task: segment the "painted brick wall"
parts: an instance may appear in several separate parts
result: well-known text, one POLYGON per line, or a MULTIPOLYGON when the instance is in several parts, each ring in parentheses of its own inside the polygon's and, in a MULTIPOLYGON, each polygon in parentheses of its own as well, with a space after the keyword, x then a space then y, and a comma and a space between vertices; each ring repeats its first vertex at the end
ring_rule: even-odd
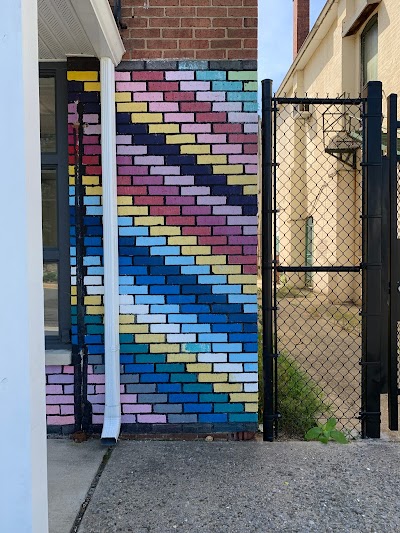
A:
POLYGON ((121 32, 126 50, 125 59, 240 59, 257 59, 257 0, 128 0, 122 4, 123 23, 128 27, 121 32))
MULTIPOLYGON (((120 290, 121 392, 123 429, 127 431, 237 431, 256 428, 257 419, 257 305, 256 301, 257 187, 257 82, 254 62, 154 61, 148 63, 124 62, 116 76, 117 140, 120 290)), ((97 70, 69 71, 69 117, 72 307, 72 341, 77 341, 74 212, 74 124, 77 120, 77 102, 83 102, 85 127, 83 141, 83 183, 85 187, 85 337, 89 355, 88 398, 93 408, 93 424, 98 427, 104 419, 103 273, 99 74, 97 70)), ((61 426, 73 425, 73 367, 48 367, 48 424, 61 426)))

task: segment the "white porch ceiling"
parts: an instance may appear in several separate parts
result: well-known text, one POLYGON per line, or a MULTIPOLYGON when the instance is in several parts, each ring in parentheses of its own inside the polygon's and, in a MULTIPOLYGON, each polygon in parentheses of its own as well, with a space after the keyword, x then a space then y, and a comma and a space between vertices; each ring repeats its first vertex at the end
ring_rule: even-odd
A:
POLYGON ((110 57, 116 66, 120 61, 125 50, 109 4, 107 0, 38 0, 39 60, 64 60, 69 56, 79 56, 110 57))

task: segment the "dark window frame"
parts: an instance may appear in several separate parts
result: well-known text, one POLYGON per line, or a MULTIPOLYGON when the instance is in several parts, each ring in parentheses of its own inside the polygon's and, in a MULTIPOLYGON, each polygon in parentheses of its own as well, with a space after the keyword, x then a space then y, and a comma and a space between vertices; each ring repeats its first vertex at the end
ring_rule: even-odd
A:
MULTIPOLYGON (((367 35, 370 31, 376 24, 378 30, 379 30, 378 23, 378 14, 374 14, 371 18, 367 23, 364 28, 361 34, 360 40, 361 50, 360 59, 361 57, 361 89, 363 89, 367 82, 366 80, 365 63, 365 39, 367 35)), ((379 32, 378 35, 379 38, 379 32)), ((378 49, 377 52, 378 55, 378 49)))
POLYGON ((46 336, 46 349, 55 349, 70 348, 71 328, 71 278, 70 255, 69 249, 70 245, 69 189, 68 160, 68 108, 67 85, 67 62, 53 62, 39 64, 39 77, 55 77, 55 103, 56 125, 56 152, 41 152, 41 165, 43 169, 55 169, 57 184, 57 224, 58 246, 54 248, 43 248, 43 263, 58 263, 58 312, 59 336, 46 336))

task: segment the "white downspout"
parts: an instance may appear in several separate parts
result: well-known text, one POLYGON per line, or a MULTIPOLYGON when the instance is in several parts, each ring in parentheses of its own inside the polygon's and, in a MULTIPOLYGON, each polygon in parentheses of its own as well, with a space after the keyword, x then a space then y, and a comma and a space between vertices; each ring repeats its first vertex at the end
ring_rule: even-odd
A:
POLYGON ((116 126, 115 103, 115 68, 111 59, 103 56, 100 60, 101 101, 101 133, 102 167, 103 215, 104 282, 104 333, 105 355, 105 407, 104 420, 101 439, 104 444, 115 444, 119 437, 121 421, 120 386, 120 357, 119 334, 119 291, 118 246, 117 189, 116 154, 116 126))

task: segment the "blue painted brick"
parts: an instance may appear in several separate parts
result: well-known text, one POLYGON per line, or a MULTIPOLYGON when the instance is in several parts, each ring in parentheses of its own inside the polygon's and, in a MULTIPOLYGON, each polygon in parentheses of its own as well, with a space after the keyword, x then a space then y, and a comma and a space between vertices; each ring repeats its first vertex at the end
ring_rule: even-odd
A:
POLYGON ((209 306, 205 305, 188 304, 185 304, 181 305, 181 312, 190 314, 192 313, 196 314, 197 313, 207 313, 210 311, 209 306))
POLYGON ((200 414, 199 417, 199 422, 204 423, 222 423, 227 422, 228 418, 228 414, 217 414, 213 413, 215 414, 200 414))
POLYGON ((162 364, 156 365, 156 372, 167 373, 176 373, 183 372, 185 371, 185 367, 184 363, 165 363, 167 364, 162 364))
POLYGON ((243 294, 233 294, 229 295, 229 302, 232 303, 253 304, 257 301, 257 295, 247 294, 241 295, 243 294))
POLYGON ((196 299, 197 298, 193 295, 167 295, 167 303, 174 304, 188 304, 195 303, 196 299))
POLYGON ((141 374, 140 379, 141 383, 149 383, 168 382, 171 375, 167 374, 155 373, 153 374, 141 374))
POLYGON ((165 277, 163 276, 137 276, 136 279, 136 284, 141 285, 147 285, 154 284, 163 285, 165 282, 165 277))
POLYGON ((212 292, 215 294, 232 294, 236 293, 240 294, 242 291, 242 285, 226 285, 218 286, 220 285, 216 285, 212 286, 212 292))
POLYGON ((154 373, 154 364, 127 364, 125 367, 125 372, 128 373, 142 373, 147 372, 154 373))
POLYGON ((165 276, 178 275, 180 274, 180 268, 177 264, 177 266, 167 266, 163 265, 161 266, 157 266, 151 267, 149 268, 150 274, 151 276, 156 275, 161 275, 165 276))
POLYGON ((88 353, 91 354, 104 354, 104 345, 88 345, 88 353))
POLYGON ((120 341, 120 343, 133 343, 134 340, 133 335, 133 334, 124 333, 120 333, 119 337, 120 341))
POLYGON ((131 275, 146 275, 147 273, 147 267, 142 266, 140 267, 135 266, 131 266, 131 275))
POLYGON ((176 276, 168 276, 167 281, 168 284, 173 285, 188 285, 195 284, 197 280, 196 276, 186 275, 180 275, 176 276))
POLYGON ((205 334, 199 334, 198 337, 199 342, 227 342, 228 340, 228 335, 225 333, 209 333, 205 334))
POLYGON ((85 342, 88 344, 98 344, 102 342, 102 340, 101 335, 85 335, 85 342))
POLYGON ((151 266, 158 265, 162 265, 163 261, 162 257, 158 256, 152 257, 138 256, 133 258, 133 264, 136 266, 142 266, 147 265, 151 266))
POLYGON ((182 324, 182 333, 209 333, 211 330, 211 325, 209 324, 182 324))
POLYGON ((229 322, 233 323, 242 322, 253 322, 257 323, 257 318, 258 320, 257 314, 236 314, 235 313, 228 315, 229 321, 229 322))
POLYGON ((178 256, 180 253, 180 247, 178 246, 154 246, 149 249, 151 250, 150 251, 151 255, 170 256, 178 256))
POLYGON ((222 323, 227 322, 228 318, 227 319, 227 315, 217 314, 199 314, 198 317, 198 322, 201 323, 222 323))
POLYGON ((229 313, 238 313, 242 311, 241 306, 242 305, 236 304, 214 304, 212 307, 212 311, 216 313, 228 314, 229 313))
POLYGON ((191 353, 206 353, 211 352, 211 344, 205 343, 188 343, 184 345, 184 351, 191 353))
POLYGON ((149 349, 149 345, 147 344, 121 344, 121 345, 120 349, 121 353, 148 353, 149 349))
POLYGON ((165 264, 168 265, 190 265, 194 264, 195 260, 193 256, 174 256, 170 255, 172 256, 166 256, 165 259, 165 264))
POLYGON ((229 362, 235 363, 238 362, 242 362, 246 363, 247 362, 252 363, 257 361, 257 353, 233 353, 229 355, 229 362))
POLYGON ((222 304, 227 303, 228 301, 228 296, 225 294, 200 294, 198 297, 198 303, 215 304, 215 303, 222 304))
POLYGON ((151 304, 164 304, 165 300, 165 296, 161 295, 140 295, 135 297, 135 304, 142 304, 146 305, 151 304))
POLYGON ((201 266, 195 265, 197 266, 182 266, 181 269, 181 273, 185 275, 198 274, 209 274, 210 272, 210 266, 204 265, 206 266, 201 266))
POLYGON ((160 294, 164 295, 173 294, 179 294, 180 290, 180 287, 178 286, 157 285, 156 285, 152 286, 150 286, 150 294, 160 294))
POLYGON ((246 313, 254 313, 258 311, 258 307, 257 304, 245 304, 243 307, 243 312, 246 313))
POLYGON ((147 286, 127 285, 123 285, 122 287, 121 285, 119 291, 121 295, 146 295, 148 291, 148 287, 147 286))
POLYGON ((200 71, 196 72, 196 79, 200 81, 224 80, 226 80, 227 72, 225 71, 214 71, 207 70, 203 71, 200 71))
POLYGON ((161 383, 163 384, 158 384, 157 387, 158 392, 163 393, 180 393, 182 389, 182 385, 177 383, 161 383))
POLYGON ((232 333, 234 334, 229 335, 229 341, 232 342, 257 342, 257 334, 253 333, 232 333))
MULTIPOLYGON (((136 227, 131 227, 126 229, 130 229, 129 230, 129 235, 136 236, 145 236, 149 234, 149 228, 147 227, 138 226, 136 227)), ((125 228, 119 228, 121 236, 122 235, 121 231, 125 229, 125 228)))
POLYGON ((184 406, 184 412, 187 413, 208 413, 212 412, 212 404, 201 404, 197 403, 195 404, 189 403, 185 403, 184 406))
POLYGON ((243 325, 243 331, 246 332, 253 332, 257 333, 258 331, 258 326, 257 322, 253 323, 247 323, 243 325))
MULTIPOLYGON (((236 92, 228 93, 227 98, 228 101, 245 101, 256 102, 257 100, 257 93, 252 91, 248 91, 244 92, 236 92)), ((257 107, 256 110, 257 112, 257 107)))
POLYGON ((225 275, 201 275, 199 276, 198 277, 198 283, 203 284, 212 284, 210 285, 219 284, 226 284, 227 280, 227 276, 225 275))
POLYGON ((211 293, 212 287, 213 289, 219 286, 198 285, 183 285, 182 288, 182 293, 185 294, 200 294, 211 293))
POLYGON ((165 245, 166 243, 166 237, 137 237, 136 242, 137 246, 150 246, 165 245))
POLYGON ((198 402, 199 398, 198 394, 186 394, 183 393, 179 394, 170 394, 169 397, 169 401, 172 403, 189 403, 198 402))
POLYGON ((168 314, 179 313, 179 305, 151 305, 150 309, 150 313, 153 314, 168 314))
POLYGON ((243 111, 246 112, 257 112, 258 110, 258 103, 256 102, 244 102, 243 111))
POLYGON ((240 352, 244 349, 241 343, 214 343, 213 346, 213 351, 226 353, 225 352, 231 353, 229 352, 240 352))
POLYGON ((174 314, 170 314, 168 318, 169 323, 197 323, 197 315, 193 314, 194 315, 185 314, 187 315, 174 314))
POLYGON ((258 344, 256 343, 246 343, 243 345, 245 353, 246 352, 253 352, 257 351, 258 347, 258 344))
POLYGON ((129 364, 134 362, 134 355, 121 354, 120 357, 120 363, 123 364, 129 364))
POLYGON ((244 371, 247 372, 257 372, 258 370, 258 364, 256 363, 245 363, 244 367, 244 371))

